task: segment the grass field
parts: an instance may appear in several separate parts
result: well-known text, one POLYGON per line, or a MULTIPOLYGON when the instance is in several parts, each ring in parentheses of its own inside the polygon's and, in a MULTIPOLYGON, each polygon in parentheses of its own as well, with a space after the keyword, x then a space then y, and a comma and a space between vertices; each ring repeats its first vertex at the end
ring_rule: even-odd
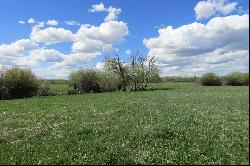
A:
POLYGON ((50 92, 56 94, 68 94, 68 88, 69 90, 68 84, 51 84, 50 87, 50 92))
MULTIPOLYGON (((249 88, 244 86, 238 87, 204 87, 188 83, 164 83, 160 84, 151 84, 151 91, 141 92, 120 92, 93 94, 55 96, 26 99, 0 101, 0 164, 249 164, 249 132, 249 102, 249 88)), ((54 91, 65 92, 65 85, 55 85, 54 91)))

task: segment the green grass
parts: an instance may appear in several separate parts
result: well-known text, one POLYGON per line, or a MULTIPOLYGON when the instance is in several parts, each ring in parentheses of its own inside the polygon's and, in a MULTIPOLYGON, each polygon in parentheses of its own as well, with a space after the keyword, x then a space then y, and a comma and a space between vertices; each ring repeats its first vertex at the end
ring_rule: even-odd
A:
POLYGON ((6 100, 0 101, 0 164, 249 164, 249 132, 249 104, 249 87, 204 87, 187 83, 169 83, 167 84, 151 84, 152 90, 145 92, 121 92, 65 96, 55 96, 16 100, 6 100))
POLYGON ((50 84, 50 92, 54 94, 68 94, 68 87, 69 89, 68 84, 64 83, 56 83, 54 84, 50 84))

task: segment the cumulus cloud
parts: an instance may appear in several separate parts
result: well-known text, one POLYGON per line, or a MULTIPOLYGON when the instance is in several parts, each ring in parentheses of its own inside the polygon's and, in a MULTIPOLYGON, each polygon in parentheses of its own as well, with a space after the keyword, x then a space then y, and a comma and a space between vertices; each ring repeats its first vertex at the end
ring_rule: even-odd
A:
POLYGON ((30 38, 34 41, 42 43, 45 43, 47 45, 55 44, 57 43, 68 42, 72 41, 73 33, 69 30, 63 29, 65 28, 59 28, 49 27, 45 29, 33 28, 33 29, 30 35, 30 38))
POLYGON ((19 22, 17 23, 21 24, 25 24, 25 21, 19 20, 19 22))
POLYGON ((214 15, 219 13, 224 15, 228 15, 229 14, 233 11, 236 10, 237 2, 228 2, 228 0, 209 0, 205 1, 202 1, 198 2, 194 9, 194 10, 196 14, 196 18, 197 20, 204 19, 208 18, 214 15))
MULTIPOLYGON (((42 21, 36 20, 32 17, 25 22, 20 20, 19 24, 27 23, 31 24, 32 28, 30 35, 30 39, 22 39, 12 43, 0 45, 0 65, 7 65, 14 66, 16 65, 32 69, 38 75, 46 78, 65 77, 70 69, 89 66, 95 67, 95 65, 92 61, 92 59, 105 53, 111 51, 116 51, 115 46, 123 42, 129 33, 127 24, 121 21, 114 21, 122 10, 111 7, 105 8, 102 4, 98 6, 93 6, 92 12, 106 11, 108 14, 104 22, 96 26, 88 24, 81 24, 73 20, 63 22, 70 26, 80 26, 76 32, 62 28, 51 27, 58 25, 58 21, 54 20, 42 21), (71 45, 71 51, 66 54, 52 48, 54 46, 47 46, 68 41, 71 45), (42 72, 44 71, 48 71, 50 73, 42 72)), ((101 62, 96 65, 97 68, 101 67, 101 62)))
POLYGON ((104 20, 106 21, 115 20, 117 19, 119 14, 121 13, 121 9, 119 8, 114 8, 111 6, 110 6, 107 8, 106 9, 103 3, 99 3, 101 4, 92 5, 92 9, 89 9, 89 12, 107 12, 108 14, 105 18, 104 20))
POLYGON ((37 48, 38 46, 37 44, 29 39, 23 39, 19 40, 10 44, 4 44, 0 45, 0 64, 5 65, 22 65, 25 60, 26 62, 26 58, 28 57, 25 56, 28 52, 37 48))
POLYGON ((57 26, 58 25, 58 21, 54 20, 48 20, 47 23, 47 25, 53 26, 57 26))
POLYGON ((53 66, 52 65, 51 69, 62 68, 69 68, 82 67, 87 64, 87 63, 91 61, 90 60, 98 55, 100 55, 100 53, 71 53, 73 54, 66 55, 62 61, 57 63, 53 66))
POLYGON ((27 66, 31 67, 37 65, 41 62, 52 63, 54 63, 62 61, 65 55, 56 50, 52 49, 43 48, 39 48, 38 44, 37 44, 33 41, 29 39, 22 39, 17 41, 10 44, 4 44, 0 45, 0 64, 5 65, 12 65, 27 66))
POLYGON ((7 56, 22 56, 22 53, 25 51, 27 51, 37 48, 37 44, 29 39, 23 39, 19 40, 10 44, 4 44, 0 45, 0 57, 7 56))
POLYGON ((73 43, 71 49, 72 47, 72 53, 68 55, 65 55, 63 61, 56 63, 52 68, 68 67, 69 68, 78 66, 82 66, 89 62, 94 58, 106 52, 116 50, 113 46, 122 42, 123 42, 125 36, 129 34, 127 24, 121 21, 120 22, 116 21, 107 21, 109 22, 105 22, 98 26, 88 25, 82 25, 79 29, 74 35, 73 33, 73 43))
POLYGON ((109 21, 103 23, 99 26, 81 26, 81 27, 74 36, 74 42, 72 48, 73 52, 96 53, 94 52, 104 52, 113 50, 113 45, 121 43, 124 39, 124 37, 128 35, 128 29, 127 24, 121 21, 120 22, 116 21, 109 21))
POLYGON ((158 30, 159 36, 157 37, 143 40, 144 44, 149 50, 148 56, 157 56, 159 64, 164 72, 172 71, 172 72, 176 71, 177 74, 198 73, 206 71, 211 71, 218 70, 222 72, 234 67, 235 70, 240 65, 246 69, 249 65, 244 62, 249 60, 249 39, 246 37, 249 36, 249 15, 247 14, 241 16, 237 15, 222 17, 216 17, 211 19, 207 24, 203 24, 195 22, 191 24, 181 26, 175 29, 170 26, 158 30), (226 69, 225 64, 230 64, 226 69))
POLYGON ((38 64, 40 62, 49 62, 49 63, 53 62, 53 63, 62 61, 64 56, 64 54, 63 54, 58 51, 53 49, 49 49, 39 48, 40 49, 36 49, 29 52, 28 61, 29 59, 30 63, 34 64, 38 64))
MULTIPOLYGON (((50 63, 50 67, 47 69, 56 72, 56 70, 64 71, 68 69, 85 66, 90 64, 91 60, 96 57, 107 51, 116 50, 113 46, 122 42, 123 42, 125 36, 129 34, 127 25, 123 22, 113 21, 108 21, 96 26, 86 24, 81 26, 78 31, 74 35, 71 31, 61 28, 57 28, 51 27, 44 29, 40 29, 39 24, 43 23, 45 22, 36 22, 32 29, 32 31, 30 35, 30 39, 23 39, 15 42, 8 45, 4 44, 0 46, 0 58, 1 56, 0 64, 18 65, 22 66, 31 67, 32 69, 36 69, 35 66, 39 66, 42 62, 46 63, 50 63), (47 45, 58 43, 61 42, 72 42, 72 52, 68 54, 64 54, 54 49, 43 48, 39 47, 39 43, 43 43, 47 45)), ((37 70, 36 73, 41 73, 37 70)), ((59 73, 56 75, 59 76, 59 73)))
POLYGON ((30 18, 28 21, 28 23, 33 24, 37 22, 34 18, 30 18))

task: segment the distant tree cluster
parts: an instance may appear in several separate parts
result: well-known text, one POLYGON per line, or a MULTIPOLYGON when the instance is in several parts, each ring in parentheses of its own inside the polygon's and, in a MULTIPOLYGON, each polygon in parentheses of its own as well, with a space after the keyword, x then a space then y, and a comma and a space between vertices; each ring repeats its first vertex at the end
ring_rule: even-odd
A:
POLYGON ((190 77, 184 76, 165 76, 161 78, 162 82, 196 82, 198 79, 198 77, 196 76, 191 77, 190 75, 190 77))
POLYGON ((249 73, 235 72, 233 72, 225 76, 220 77, 214 73, 210 73, 212 72, 208 73, 207 73, 200 77, 199 80, 198 80, 201 85, 208 86, 219 86, 223 85, 234 86, 238 86, 249 85, 249 73))
POLYGON ((148 58, 141 56, 138 51, 135 55, 134 53, 127 62, 122 61, 119 55, 117 55, 114 57, 106 57, 103 70, 87 69, 83 69, 76 71, 72 72, 69 77, 69 84, 70 88, 69 93, 72 94, 78 93, 99 92, 108 92, 120 90, 125 91, 130 90, 137 91, 141 91, 146 90, 147 86, 149 82, 155 82, 160 80, 159 71, 155 64, 155 57, 148 58))
POLYGON ((0 99, 10 99, 23 98, 30 97, 38 95, 47 95, 48 93, 48 87, 43 83, 45 82, 41 81, 29 70, 22 69, 18 67, 13 67, 15 68, 8 69, 2 68, 0 71, 0 99))

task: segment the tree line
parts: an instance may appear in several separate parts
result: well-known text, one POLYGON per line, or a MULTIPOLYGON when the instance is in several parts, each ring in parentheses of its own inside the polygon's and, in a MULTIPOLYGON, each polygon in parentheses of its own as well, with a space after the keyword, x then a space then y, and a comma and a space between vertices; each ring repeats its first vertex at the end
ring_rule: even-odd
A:
POLYGON ((205 86, 219 86, 223 85, 232 86, 245 86, 249 85, 249 73, 236 72, 232 72, 224 76, 219 76, 214 73, 210 72, 203 75, 198 79, 198 83, 205 86))
MULTIPOLYGON (((119 55, 106 57, 104 61, 104 66, 102 70, 92 69, 81 69, 71 72, 67 81, 69 87, 68 94, 94 93, 118 91, 146 91, 149 83, 156 82, 194 82, 204 86, 218 86, 225 85, 234 86, 249 85, 249 73, 233 72, 224 76, 219 76, 214 73, 207 73, 199 77, 193 76, 195 77, 168 76, 160 78, 159 74, 159 70, 156 65, 156 59, 154 56, 150 57, 145 57, 138 52, 131 55, 129 59, 124 62, 119 55)), ((31 70, 23 69, 18 67, 14 67, 9 69, 4 68, 0 69, 0 99, 8 99, 23 98, 37 96, 57 95, 50 92, 50 85, 55 81, 48 81, 39 79, 31 70)), ((65 80, 60 82, 65 83, 65 80)))

